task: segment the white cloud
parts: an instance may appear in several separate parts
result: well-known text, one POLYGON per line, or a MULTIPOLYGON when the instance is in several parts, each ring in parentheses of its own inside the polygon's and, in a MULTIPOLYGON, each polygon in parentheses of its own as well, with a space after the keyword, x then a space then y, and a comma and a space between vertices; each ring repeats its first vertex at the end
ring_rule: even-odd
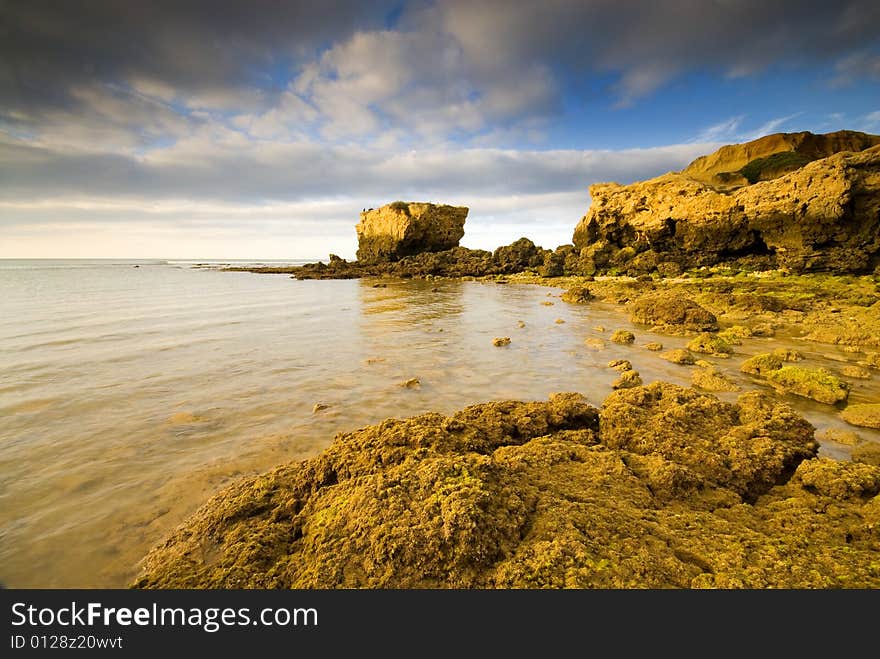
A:
POLYGON ((740 116, 731 117, 720 122, 702 129, 692 140, 696 143, 713 143, 736 139, 739 128, 745 118, 745 114, 740 116))

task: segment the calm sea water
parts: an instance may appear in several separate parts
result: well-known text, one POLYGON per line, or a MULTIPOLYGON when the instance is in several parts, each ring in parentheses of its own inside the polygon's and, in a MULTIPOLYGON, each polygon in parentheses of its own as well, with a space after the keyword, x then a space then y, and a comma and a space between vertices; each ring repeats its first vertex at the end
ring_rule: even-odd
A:
MULTIPOLYGON (((682 347, 685 339, 653 336, 631 325, 615 306, 599 303, 577 307, 560 302, 558 289, 485 283, 404 281, 374 288, 374 281, 295 281, 286 276, 228 272, 192 267, 193 263, 153 261, 0 261, 0 581, 11 587, 122 587, 131 581, 145 552, 217 490, 238 477, 319 453, 337 434, 385 419, 434 410, 449 413, 473 403, 502 398, 543 399, 555 391, 579 391, 599 405, 617 374, 605 366, 611 358, 629 357, 645 379, 689 384, 691 369, 666 363, 638 345, 659 338, 667 348, 682 347), (637 344, 589 351, 582 342, 619 328, 634 329, 637 344), (493 348, 495 336, 510 336, 511 346, 493 348), (420 388, 400 387, 409 378, 420 378, 420 388), (315 413, 316 402, 328 407, 315 413)), ((845 426, 830 408, 800 399, 790 401, 817 426, 845 426)), ((847 356, 833 348, 796 344, 814 360, 833 367, 847 356)), ((742 357, 793 342, 757 338, 742 348, 742 357)), ((875 381, 856 383, 851 400, 878 400, 875 381)), ((738 357, 721 366, 741 383, 738 357)), ((878 433, 859 432, 880 442, 878 433)))

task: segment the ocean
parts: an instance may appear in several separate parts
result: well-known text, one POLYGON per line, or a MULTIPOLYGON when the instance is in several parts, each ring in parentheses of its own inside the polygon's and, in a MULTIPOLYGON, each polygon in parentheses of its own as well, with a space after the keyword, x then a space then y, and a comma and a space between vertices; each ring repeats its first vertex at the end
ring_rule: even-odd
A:
MULTIPOLYGON (((540 400, 557 391, 579 391, 599 406, 618 374, 606 366, 612 358, 632 359, 646 383, 658 379, 689 385, 690 369, 659 360, 638 343, 659 339, 668 348, 683 347, 687 339, 649 335, 608 302, 572 306, 559 300, 560 288, 472 281, 299 281, 286 276, 221 271, 200 261, 59 260, 0 260, 0 582, 9 587, 123 587, 131 582, 146 551, 225 484, 285 462, 313 457, 338 434, 389 418, 434 411, 449 413, 473 403, 506 398, 540 400), (608 343, 604 350, 585 349, 584 338, 603 336, 618 328, 631 329, 638 337, 634 347, 608 343), (493 347, 492 339, 510 336, 509 346, 493 347), (419 385, 401 386, 415 377, 419 385)), ((830 408, 805 400, 790 401, 818 427, 847 427, 830 408)), ((846 357, 835 348, 797 345, 830 362, 846 357)), ((752 353, 792 343, 779 339, 765 339, 752 353)), ((746 384, 736 361, 723 367, 731 377, 746 384)), ((880 433, 859 430, 862 435, 880 440, 880 433)))

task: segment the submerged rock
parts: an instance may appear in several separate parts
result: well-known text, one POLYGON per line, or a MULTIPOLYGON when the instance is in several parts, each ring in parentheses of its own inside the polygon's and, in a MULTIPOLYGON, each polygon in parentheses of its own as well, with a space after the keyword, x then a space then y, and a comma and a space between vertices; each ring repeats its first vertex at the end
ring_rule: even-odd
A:
POLYGON ((627 345, 633 344, 635 340, 635 336, 631 331, 619 329, 612 333, 610 340, 615 343, 627 345))
POLYGON ((622 371, 621 374, 612 384, 612 389, 625 389, 643 385, 643 382, 639 373, 631 368, 622 371))
POLYGON ((880 467, 817 460, 811 426, 785 405, 751 392, 734 405, 686 388, 658 383, 612 393, 599 411, 578 394, 556 394, 546 402, 495 402, 470 407, 449 417, 434 413, 380 424, 341 435, 320 456, 238 482, 218 494, 146 556, 136 588, 588 588, 720 587, 725 588, 880 587, 880 509, 869 497, 880 488, 880 467))
POLYGON ((501 347, 505 346, 510 345, 511 341, 510 337, 497 337, 493 339, 493 345, 497 347, 501 347))
POLYGON ((876 466, 880 466, 880 443, 871 441, 867 441, 861 443, 854 448, 851 455, 853 462, 866 464, 876 466))
POLYGON ((356 227, 358 242, 357 259, 362 262, 395 261, 403 257, 424 252, 438 252, 456 247, 464 234, 464 225, 469 208, 423 203, 398 201, 381 207, 362 212, 360 220, 356 227))
POLYGON ((856 404, 847 406, 841 413, 841 417, 848 423, 852 425, 871 428, 880 428, 880 403, 868 403, 864 404, 856 404))

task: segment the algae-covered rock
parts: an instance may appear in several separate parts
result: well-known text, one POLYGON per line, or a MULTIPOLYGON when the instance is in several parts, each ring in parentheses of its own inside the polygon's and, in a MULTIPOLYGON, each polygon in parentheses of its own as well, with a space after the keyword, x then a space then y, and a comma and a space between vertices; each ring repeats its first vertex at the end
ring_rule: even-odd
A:
POLYGON ((607 366, 620 372, 633 370, 632 364, 629 360, 623 359, 616 359, 608 362, 607 366))
POLYGON ((880 487, 880 467, 817 460, 811 426, 785 405, 756 393, 743 394, 736 405, 675 385, 656 383, 612 393, 598 412, 579 394, 557 394, 545 402, 497 402, 471 406, 450 417, 432 413, 406 419, 393 419, 340 436, 319 456, 240 481, 219 493, 145 558, 137 588, 656 588, 666 587, 777 588, 880 587, 878 507, 867 498, 880 487))
POLYGON ((866 464, 876 466, 880 466, 880 443, 872 441, 866 441, 859 444, 852 450, 851 457, 853 462, 866 464))
POLYGON ((682 365, 691 365, 695 363, 695 360, 693 356, 688 350, 680 349, 675 349, 659 354, 660 358, 675 364, 682 365))
POLYGON ((623 371, 620 376, 612 384, 612 389, 623 389, 641 386, 643 382, 638 372, 634 370, 629 369, 623 371))
POLYGON ((619 329, 612 333, 610 340, 615 343, 627 345, 633 344, 635 340, 635 336, 631 331, 619 329))
POLYGON ((875 428, 880 428, 880 403, 867 403, 863 404, 856 404, 847 406, 841 413, 841 417, 849 424, 862 427, 875 428))
POLYGON ((746 373, 753 375, 767 377, 770 372, 778 370, 782 368, 783 362, 776 354, 767 353, 763 353, 754 356, 746 360, 740 367, 740 371, 746 373))
POLYGON ((844 376, 859 379, 867 379, 871 378, 871 373, 868 369, 855 365, 847 365, 841 368, 841 374, 844 376))
POLYGON ((569 288, 562 294, 561 299, 566 302, 576 304, 582 304, 590 301, 595 298, 588 287, 577 285, 569 288))
POLYGON ((660 327, 667 331, 681 330, 686 331, 713 331, 718 330, 718 322, 714 315, 686 296, 676 291, 659 291, 644 295, 635 301, 630 308, 631 320, 635 322, 660 327))
POLYGON ((828 404, 833 404, 847 400, 849 392, 848 386, 842 381, 825 369, 811 369, 793 366, 784 366, 779 369, 768 372, 765 377, 772 383, 787 392, 828 404))
POLYGON ((715 334, 706 333, 702 333, 690 341, 688 345, 688 349, 694 352, 719 356, 727 356, 733 353, 733 348, 727 340, 715 334))
POLYGON ((663 344, 656 342, 649 342, 644 345, 644 348, 650 351, 658 352, 663 350, 663 344))
POLYGON ((773 350, 772 355, 776 358, 784 362, 795 362, 804 360, 804 355, 795 349, 787 348, 777 348, 773 350))
POLYGON ((740 371, 764 378, 783 391, 828 404, 834 404, 846 400, 849 394, 848 385, 825 369, 812 369, 784 364, 783 358, 788 354, 784 352, 774 351, 774 353, 762 353, 748 359, 740 367, 740 371))
POLYGON ((852 446, 859 444, 862 440, 861 436, 856 432, 839 428, 827 428, 816 435, 817 439, 821 442, 827 441, 852 446))
POLYGON ((741 390, 741 387, 727 377, 716 367, 710 365, 707 367, 698 366, 692 373, 692 386, 708 391, 721 392, 733 392, 741 390))

